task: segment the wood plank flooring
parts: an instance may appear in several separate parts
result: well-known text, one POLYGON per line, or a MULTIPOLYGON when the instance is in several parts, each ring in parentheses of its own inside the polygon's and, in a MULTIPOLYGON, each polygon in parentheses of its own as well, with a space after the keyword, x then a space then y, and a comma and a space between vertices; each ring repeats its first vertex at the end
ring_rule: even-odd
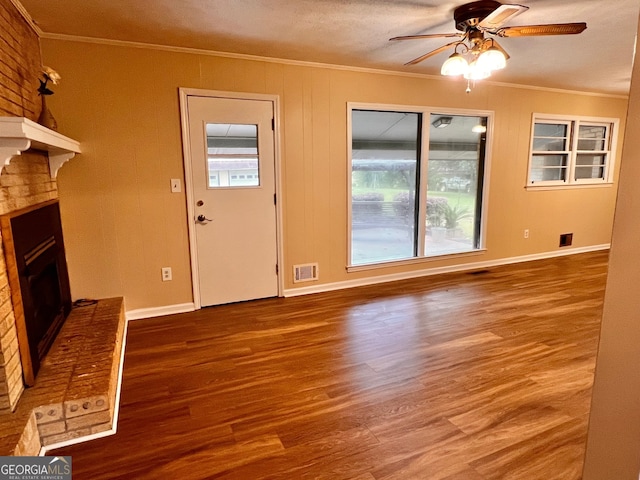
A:
POLYGON ((488 269, 484 272, 451 274, 287 299, 272 299, 204 309, 197 312, 132 322, 129 326, 118 434, 60 450, 49 454, 72 455, 74 479, 186 479, 289 480, 293 479, 362 480, 420 479, 437 480, 573 480, 581 477, 592 381, 609 252, 598 252, 488 269))

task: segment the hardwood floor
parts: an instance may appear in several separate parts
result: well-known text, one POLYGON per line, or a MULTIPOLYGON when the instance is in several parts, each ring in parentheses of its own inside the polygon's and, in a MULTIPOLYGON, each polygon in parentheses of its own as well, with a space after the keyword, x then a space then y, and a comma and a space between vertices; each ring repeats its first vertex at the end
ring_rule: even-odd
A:
POLYGON ((132 322, 129 326, 118 434, 48 453, 73 456, 74 479, 274 479, 380 480, 399 479, 460 480, 519 479, 569 480, 580 479, 606 273, 607 251, 492 268, 483 272, 451 274, 287 299, 271 299, 205 309, 197 312, 132 322))

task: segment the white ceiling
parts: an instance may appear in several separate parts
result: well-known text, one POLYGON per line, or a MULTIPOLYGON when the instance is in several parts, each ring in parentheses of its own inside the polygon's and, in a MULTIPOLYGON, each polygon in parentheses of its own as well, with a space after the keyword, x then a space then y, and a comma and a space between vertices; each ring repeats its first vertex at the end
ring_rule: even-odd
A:
MULTIPOLYGON (((452 40, 435 39, 394 42, 387 41, 392 36, 431 33, 455 32, 452 10, 465 1, 418 0, 59 0, 19 0, 46 36, 57 34, 136 42, 315 62, 437 75, 442 63, 452 51, 446 51, 416 66, 404 67, 404 63, 452 40)), ((628 93, 640 0, 523 0, 517 3, 529 6, 530 10, 512 19, 506 26, 586 21, 588 29, 580 35, 513 38, 500 39, 500 43, 511 56, 506 69, 491 77, 494 81, 619 94, 628 93)))

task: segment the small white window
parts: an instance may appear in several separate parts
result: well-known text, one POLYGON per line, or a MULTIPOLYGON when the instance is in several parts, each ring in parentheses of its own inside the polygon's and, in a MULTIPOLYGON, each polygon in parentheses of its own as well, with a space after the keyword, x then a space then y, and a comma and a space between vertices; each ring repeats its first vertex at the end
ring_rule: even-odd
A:
POLYGON ((259 176, 252 177, 237 173, 242 170, 250 170, 259 173, 258 129, 257 125, 245 124, 223 124, 207 123, 206 127, 207 141, 207 165, 209 176, 208 188, 251 187, 260 186, 259 176))
POLYGON ((615 157, 615 137, 617 133, 618 119, 587 118, 575 117, 534 115, 532 128, 531 151, 527 186, 532 187, 561 187, 613 183, 613 164, 615 157))

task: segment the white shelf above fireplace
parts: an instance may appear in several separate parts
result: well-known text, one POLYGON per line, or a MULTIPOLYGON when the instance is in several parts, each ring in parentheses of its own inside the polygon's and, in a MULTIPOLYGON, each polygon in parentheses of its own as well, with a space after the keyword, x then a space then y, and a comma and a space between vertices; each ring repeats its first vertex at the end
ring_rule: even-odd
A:
POLYGON ((79 142, 23 117, 0 117, 0 171, 9 164, 12 158, 31 148, 47 152, 49 158, 50 174, 52 178, 56 178, 58 171, 63 164, 81 151, 79 142))

